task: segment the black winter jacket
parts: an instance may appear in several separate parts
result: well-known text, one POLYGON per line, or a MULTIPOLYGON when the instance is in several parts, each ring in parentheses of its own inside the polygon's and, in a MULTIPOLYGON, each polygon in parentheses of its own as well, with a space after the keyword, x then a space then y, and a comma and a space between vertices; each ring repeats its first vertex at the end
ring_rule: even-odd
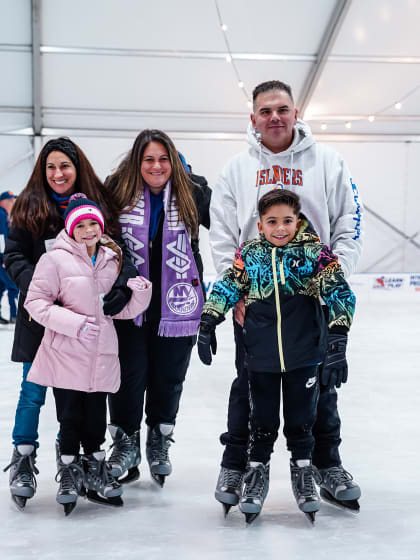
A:
MULTIPOLYGON (((53 243, 55 238, 64 226, 64 220, 55 231, 49 231, 39 238, 34 238, 30 232, 14 227, 10 228, 4 254, 4 262, 8 274, 20 290, 13 346, 11 360, 17 362, 33 362, 44 333, 44 328, 29 316, 23 305, 26 297, 27 291, 33 275, 35 267, 40 257, 44 254, 49 243, 53 243)), ((115 282, 114 287, 125 285, 128 278, 136 276, 137 272, 128 254, 124 252, 125 246, 118 240, 123 249, 123 266, 119 276, 115 282)), ((129 290, 127 296, 127 302, 131 294, 129 290)))

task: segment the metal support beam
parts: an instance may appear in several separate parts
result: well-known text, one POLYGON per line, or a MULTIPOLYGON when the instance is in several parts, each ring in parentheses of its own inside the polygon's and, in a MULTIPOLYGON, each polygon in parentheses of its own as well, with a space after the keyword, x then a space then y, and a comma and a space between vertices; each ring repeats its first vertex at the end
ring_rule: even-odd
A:
POLYGON ((329 55, 339 31, 351 4, 351 0, 338 0, 330 20, 325 31, 317 56, 317 60, 308 75, 302 90, 297 106, 302 117, 304 117, 304 113, 308 105, 319 80, 329 55))
POLYGON ((33 131, 35 136, 40 136, 42 129, 41 100, 41 48, 40 25, 40 0, 32 0, 32 72, 32 92, 33 114, 33 131))

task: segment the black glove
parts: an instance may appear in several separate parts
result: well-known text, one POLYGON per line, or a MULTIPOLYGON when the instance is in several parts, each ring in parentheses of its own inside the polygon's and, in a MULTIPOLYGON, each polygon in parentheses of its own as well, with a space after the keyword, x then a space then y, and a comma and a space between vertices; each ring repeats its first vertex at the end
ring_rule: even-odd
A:
POLYGON ((112 316, 116 315, 122 311, 122 310, 130 300, 132 294, 132 290, 127 287, 118 287, 114 286, 110 291, 110 292, 104 296, 103 301, 103 310, 104 314, 112 316))
POLYGON ((341 384, 347 382, 348 372, 348 368, 346 358, 347 334, 330 333, 328 336, 328 347, 326 356, 320 372, 320 380, 322 385, 329 388, 335 387, 339 388, 341 384))
POLYGON ((203 364, 208 365, 212 364, 212 354, 215 355, 217 350, 217 342, 215 332, 215 326, 211 326, 203 324, 200 324, 200 329, 199 329, 197 345, 199 357, 203 364))

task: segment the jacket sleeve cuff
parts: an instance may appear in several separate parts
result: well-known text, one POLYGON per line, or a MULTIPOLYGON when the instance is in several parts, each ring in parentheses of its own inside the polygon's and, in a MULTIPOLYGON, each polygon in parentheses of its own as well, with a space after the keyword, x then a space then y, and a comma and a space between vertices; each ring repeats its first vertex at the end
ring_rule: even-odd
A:
POLYGON ((328 328, 328 333, 331 334, 347 334, 349 330, 349 328, 345 326, 339 325, 341 326, 333 325, 328 328))
POLYGON ((201 317, 200 322, 200 329, 205 330, 212 330, 219 324, 225 320, 225 317, 222 315, 218 317, 211 315, 207 314, 203 314, 201 317))

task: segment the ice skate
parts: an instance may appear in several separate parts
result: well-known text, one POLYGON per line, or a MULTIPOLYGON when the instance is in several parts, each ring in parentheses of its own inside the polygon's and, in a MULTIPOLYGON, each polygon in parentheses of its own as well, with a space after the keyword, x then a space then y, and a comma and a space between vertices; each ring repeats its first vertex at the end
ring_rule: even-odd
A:
POLYGON ((231 507, 237 505, 239 501, 244 473, 240 471, 223 467, 221 467, 215 491, 215 497, 223 506, 225 516, 227 515, 231 507))
POLYGON ((261 511, 269 488, 269 463, 265 464, 258 462, 250 462, 249 468, 243 477, 243 485, 242 494, 239 503, 239 508, 241 512, 245 514, 246 520, 248 524, 254 521, 261 511))
POLYGON ((113 442, 111 446, 112 450, 108 463, 111 468, 111 473, 121 484, 132 482, 138 479, 140 475, 138 467, 141 461, 140 442, 140 435, 139 431, 134 432, 130 437, 119 427, 109 423, 108 428, 112 438, 113 442), (127 473, 123 478, 119 478, 125 473, 127 473))
POLYGON ((352 475, 348 472, 341 465, 319 470, 322 479, 320 483, 320 496, 326 501, 332 504, 352 511, 357 513, 360 509, 358 500, 362 494, 360 488, 353 480, 352 475))
POLYGON ((310 460, 291 460, 290 465, 292 489, 299 509, 303 512, 312 524, 315 520, 315 514, 320 508, 320 499, 316 490, 315 481, 319 483, 321 479, 319 472, 312 464, 310 460))
POLYGON ((161 423, 153 428, 148 428, 148 432, 146 446, 146 454, 152 478, 162 487, 163 487, 166 477, 172 473, 172 467, 169 458, 168 452, 171 442, 175 442, 172 437, 174 425, 161 423))
POLYGON ((76 505, 78 497, 84 493, 83 491, 84 473, 81 461, 78 457, 70 455, 60 455, 57 466, 58 468, 55 479, 59 484, 59 488, 57 492, 56 501, 63 506, 66 517, 72 512, 76 505))
POLYGON ((85 474, 84 481, 84 485, 86 492, 86 496, 88 500, 96 503, 118 507, 124 505, 121 496, 123 492, 121 484, 112 476, 110 467, 106 464, 104 451, 97 451, 90 455, 86 455, 82 456, 83 465, 85 474))
POLYGON ((36 491, 37 485, 35 475, 39 472, 35 465, 36 453, 35 446, 22 444, 14 448, 10 464, 4 470, 5 473, 10 468, 9 485, 12 499, 16 505, 20 510, 24 509, 27 500, 33 497, 36 491))

